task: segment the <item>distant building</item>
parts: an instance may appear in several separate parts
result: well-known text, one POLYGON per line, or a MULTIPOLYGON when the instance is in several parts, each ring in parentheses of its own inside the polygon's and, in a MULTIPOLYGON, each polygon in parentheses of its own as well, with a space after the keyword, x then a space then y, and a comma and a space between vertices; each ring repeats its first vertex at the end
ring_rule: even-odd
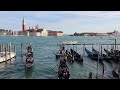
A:
POLYGON ((45 29, 40 29, 36 28, 38 29, 29 29, 25 31, 27 31, 27 35, 32 36, 48 36, 48 31, 45 29))
POLYGON ((64 35, 62 31, 56 31, 48 30, 48 36, 63 36, 64 35))
POLYGON ((48 30, 41 28, 39 28, 37 24, 34 29, 33 26, 31 29, 29 26, 29 29, 26 29, 26 24, 24 19, 23 17, 22 24, 22 32, 21 30, 17 32, 19 33, 16 34, 26 36, 63 36, 64 35, 62 31, 56 31, 48 30))
POLYGON ((7 33, 5 32, 0 32, 1 37, 2 36, 7 35, 7 33))
POLYGON ((23 17, 22 26, 22 31, 26 31, 26 24, 24 19, 23 17))
POLYGON ((106 33, 110 36, 120 36, 120 33, 118 31, 114 30, 113 32, 108 32, 106 33))

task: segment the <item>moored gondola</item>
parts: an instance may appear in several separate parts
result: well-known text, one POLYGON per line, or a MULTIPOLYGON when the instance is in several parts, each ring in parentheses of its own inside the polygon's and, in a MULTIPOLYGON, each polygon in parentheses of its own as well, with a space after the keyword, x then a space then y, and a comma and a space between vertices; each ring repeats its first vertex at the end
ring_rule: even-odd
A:
MULTIPOLYGON (((100 58, 104 60, 109 63, 112 63, 110 61, 112 58, 110 56, 103 54, 100 53, 100 58)), ((99 55, 99 51, 98 51, 93 48, 93 52, 98 55, 99 55)))
POLYGON ((119 62, 120 60, 120 51, 118 50, 113 50, 109 51, 105 49, 104 50, 109 57, 111 57, 111 60, 115 62, 119 62))
POLYGON ((61 59, 60 62, 58 69, 58 79, 69 79, 70 75, 68 67, 66 63, 66 60, 65 59, 61 59))
POLYGON ((103 58, 100 57, 100 55, 94 52, 89 51, 86 47, 85 49, 86 53, 87 53, 88 57, 94 60, 98 61, 98 58, 101 63, 103 61, 103 58))
POLYGON ((112 72, 113 76, 117 78, 120 78, 119 76, 120 74, 120 68, 115 68, 112 72))
POLYGON ((79 61, 83 62, 83 58, 82 55, 78 54, 77 52, 72 49, 70 49, 71 51, 72 56, 73 56, 75 61, 79 61))

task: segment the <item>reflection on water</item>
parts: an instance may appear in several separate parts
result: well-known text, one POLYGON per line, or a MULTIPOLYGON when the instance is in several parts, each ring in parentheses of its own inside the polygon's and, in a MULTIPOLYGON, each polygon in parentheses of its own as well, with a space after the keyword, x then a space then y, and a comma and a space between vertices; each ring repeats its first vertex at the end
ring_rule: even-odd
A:
POLYGON ((34 69, 34 66, 33 66, 29 68, 25 68, 25 78, 28 78, 32 76, 32 73, 34 69))

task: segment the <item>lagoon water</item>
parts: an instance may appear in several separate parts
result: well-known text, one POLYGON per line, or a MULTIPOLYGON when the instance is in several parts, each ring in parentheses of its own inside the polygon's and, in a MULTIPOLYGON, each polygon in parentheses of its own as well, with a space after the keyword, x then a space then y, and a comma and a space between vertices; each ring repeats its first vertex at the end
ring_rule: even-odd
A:
MULTIPOLYGON (((57 65, 59 61, 55 59, 55 53, 59 50, 59 46, 56 44, 65 41, 77 41, 80 43, 92 43, 97 44, 93 47, 96 49, 98 49, 98 44, 106 44, 104 43, 113 44, 114 42, 114 40, 107 40, 111 37, 103 36, 104 37, 89 36, 72 36, 54 37, 38 37, 16 36, 0 36, 0 44, 4 43, 8 44, 7 43, 11 42, 11 43, 16 45, 16 51, 17 55, 16 60, 14 60, 6 64, 5 63, 1 63, 0 66, 0 79, 57 79, 57 73, 56 73, 58 69, 57 65), (21 43, 23 43, 24 48, 24 52, 26 51, 26 47, 28 46, 31 41, 34 52, 35 65, 34 66, 31 70, 25 70, 25 66, 24 63, 25 57, 22 61, 21 56, 21 43)), ((75 46, 74 46, 75 51, 77 49, 77 52, 83 55, 84 55, 84 59, 83 63, 78 62, 74 62, 72 65, 70 62, 67 62, 67 64, 69 68, 71 76, 69 77, 72 79, 87 79, 90 72, 93 72, 94 77, 95 76, 97 71, 97 62, 88 58, 86 54, 83 53, 83 46, 78 45, 77 47, 75 46)), ((105 77, 106 79, 110 79, 114 78, 112 74, 112 70, 120 65, 112 61, 111 64, 107 62, 103 62, 105 63, 105 77)), ((101 78, 103 65, 101 64, 99 64, 98 73, 99 78, 101 78)), ((117 43, 119 43, 120 45, 120 37, 114 37, 117 39, 117 43)), ((67 49, 72 48, 74 47, 72 46, 72 45, 64 47, 67 49)), ((85 47, 91 50, 91 46, 90 45, 85 47)), ((118 46, 118 49, 120 49, 120 46, 118 46)), ((111 48, 111 46, 107 47, 110 48, 111 48)), ((104 50, 103 53, 105 53, 104 50)), ((105 47, 106 49, 106 46, 105 47)))

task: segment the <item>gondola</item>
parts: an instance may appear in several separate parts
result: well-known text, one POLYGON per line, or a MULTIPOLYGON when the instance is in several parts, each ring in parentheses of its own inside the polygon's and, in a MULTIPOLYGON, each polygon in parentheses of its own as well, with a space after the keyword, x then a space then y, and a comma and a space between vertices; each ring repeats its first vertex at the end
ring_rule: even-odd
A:
POLYGON ((98 62, 98 56, 99 56, 99 61, 102 62, 103 60, 104 59, 100 57, 100 55, 97 54, 97 53, 89 51, 86 47, 85 49, 86 53, 87 53, 88 57, 94 60, 97 60, 98 62))
MULTIPOLYGON (((112 63, 110 61, 112 58, 110 56, 103 54, 100 53, 100 58, 104 60, 109 63, 112 63)), ((99 55, 99 51, 98 51, 93 48, 93 52, 97 54, 98 55, 99 55)))
POLYGON ((34 64, 34 63, 33 50, 31 46, 31 44, 28 48, 26 58, 25 67, 28 68, 32 67, 34 64))
POLYGON ((105 51, 107 55, 111 57, 111 61, 112 60, 116 62, 119 62, 120 58, 120 54, 119 50, 113 50, 113 52, 107 51, 109 50, 104 49, 104 51, 105 51))
POLYGON ((75 61, 79 61, 83 62, 83 57, 75 51, 73 49, 69 49, 71 50, 72 57, 73 56, 75 61))
POLYGON ((58 69, 58 79, 71 79, 69 78, 70 76, 70 75, 68 67, 66 63, 66 60, 62 59, 64 60, 60 60, 60 63, 58 69))
POLYGON ((32 67, 34 64, 34 58, 33 58, 31 53, 28 53, 26 57, 26 60, 25 67, 28 68, 32 67))
POLYGON ((111 56, 113 54, 111 52, 105 49, 103 50, 105 51, 107 55, 111 56))
POLYGON ((115 78, 119 78, 120 72, 120 68, 115 68, 112 72, 112 73, 115 78))

